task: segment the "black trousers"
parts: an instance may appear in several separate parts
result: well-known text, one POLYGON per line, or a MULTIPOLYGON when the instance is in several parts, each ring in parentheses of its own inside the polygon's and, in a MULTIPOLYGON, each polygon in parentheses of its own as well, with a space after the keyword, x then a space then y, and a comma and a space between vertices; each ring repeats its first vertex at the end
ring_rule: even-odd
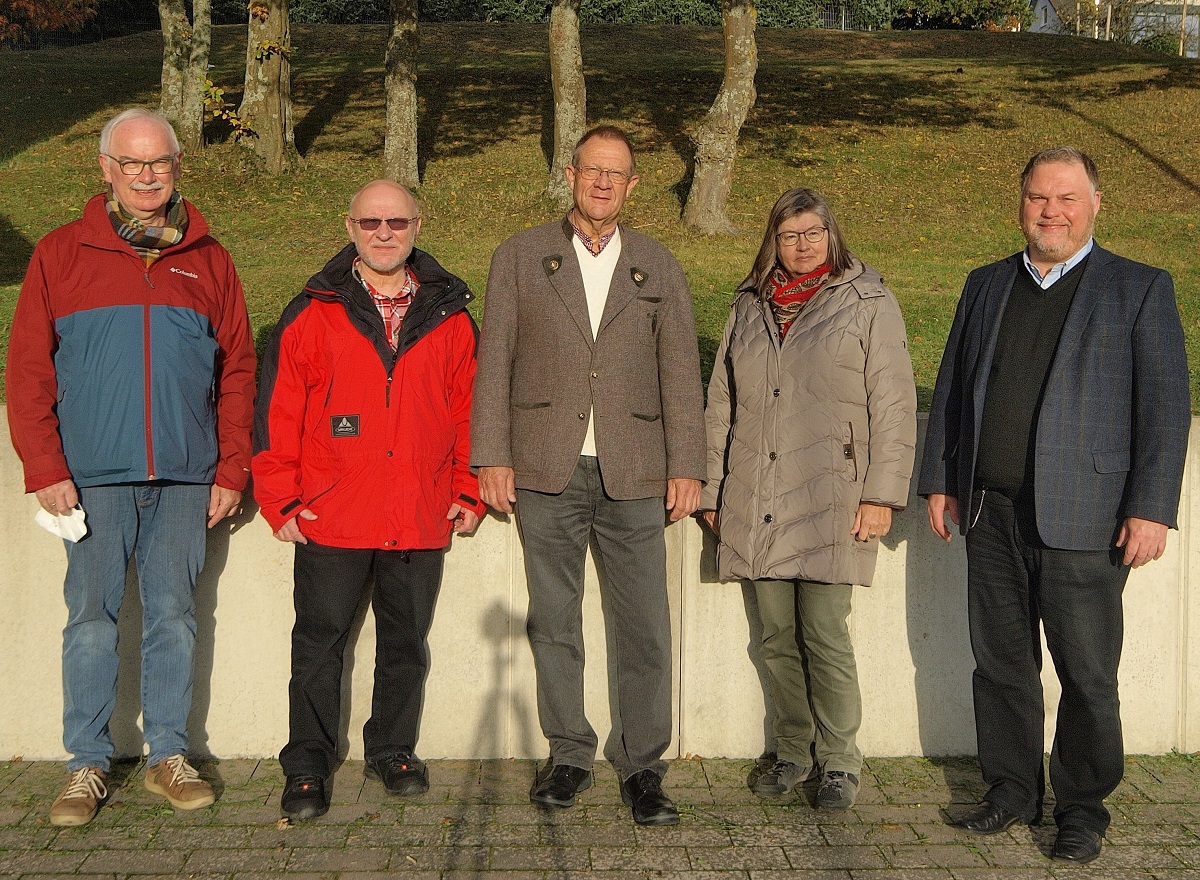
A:
POLYGON ((1122 592, 1129 571, 1115 551, 1070 551, 1047 548, 1038 538, 1030 503, 1015 503, 997 492, 973 499, 972 513, 981 506, 977 521, 967 534, 969 623, 976 665, 973 687, 979 758, 985 782, 990 786, 987 799, 1029 820, 1040 814, 1044 792, 1044 713, 1040 674, 1042 662, 1040 622, 1062 689, 1050 762, 1050 781, 1055 797, 1054 819, 1059 826, 1082 826, 1103 834, 1111 819, 1102 802, 1122 780, 1124 762, 1117 680, 1123 636, 1122 592))
POLYGON ((289 742, 279 755, 284 775, 330 776, 336 763, 340 725, 344 652, 364 590, 374 574, 372 603, 376 624, 376 656, 372 710, 363 732, 367 760, 394 754, 413 754, 417 742, 428 659, 426 639, 432 620, 443 569, 444 550, 394 551, 327 547, 310 542, 296 545, 294 568, 295 625, 292 632, 292 670, 289 688, 289 742))

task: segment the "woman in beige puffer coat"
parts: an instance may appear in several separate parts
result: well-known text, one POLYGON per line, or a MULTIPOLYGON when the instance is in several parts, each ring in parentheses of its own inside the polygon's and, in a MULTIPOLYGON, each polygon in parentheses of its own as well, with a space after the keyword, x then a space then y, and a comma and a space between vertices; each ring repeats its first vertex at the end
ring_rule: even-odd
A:
POLYGON ((773 208, 754 269, 740 287, 725 329, 707 394, 708 480, 700 509, 719 537, 718 568, 721 578, 752 581, 763 623, 762 653, 776 707, 777 761, 752 786, 761 795, 780 795, 820 770, 817 807, 847 810, 855 801, 862 758, 855 741, 862 711, 854 655, 847 624, 853 584, 870 585, 880 539, 890 531, 892 512, 905 507, 915 452, 915 390, 904 325, 897 301, 878 273, 852 257, 824 198, 810 189, 786 191, 773 208))

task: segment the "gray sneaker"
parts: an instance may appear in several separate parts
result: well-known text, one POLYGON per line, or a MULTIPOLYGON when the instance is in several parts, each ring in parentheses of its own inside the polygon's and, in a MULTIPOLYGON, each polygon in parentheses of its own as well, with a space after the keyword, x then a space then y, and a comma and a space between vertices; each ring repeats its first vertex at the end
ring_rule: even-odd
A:
POLYGON ((816 800, 816 806, 821 809, 834 810, 847 810, 854 805, 859 786, 859 777, 848 772, 834 770, 825 772, 822 777, 816 800))
POLYGON ((774 765, 759 776, 752 786, 752 791, 758 795, 775 796, 786 794, 807 777, 809 770, 795 763, 780 759, 775 761, 774 765))

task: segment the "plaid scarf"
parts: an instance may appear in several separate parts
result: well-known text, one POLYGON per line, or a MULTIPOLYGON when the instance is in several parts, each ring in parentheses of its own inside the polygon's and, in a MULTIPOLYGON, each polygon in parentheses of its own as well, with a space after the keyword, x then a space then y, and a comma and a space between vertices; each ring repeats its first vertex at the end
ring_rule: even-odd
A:
POLYGON ((777 265, 770 278, 770 295, 768 300, 782 340, 793 322, 807 301, 811 299, 825 284, 831 273, 830 264, 824 264, 812 272, 791 280, 782 267, 777 265))
POLYGON ((127 241, 149 266, 161 255, 162 250, 182 242, 188 224, 187 210, 179 193, 173 193, 167 205, 166 222, 162 227, 149 226, 128 213, 115 197, 110 189, 105 202, 110 221, 119 237, 127 241))

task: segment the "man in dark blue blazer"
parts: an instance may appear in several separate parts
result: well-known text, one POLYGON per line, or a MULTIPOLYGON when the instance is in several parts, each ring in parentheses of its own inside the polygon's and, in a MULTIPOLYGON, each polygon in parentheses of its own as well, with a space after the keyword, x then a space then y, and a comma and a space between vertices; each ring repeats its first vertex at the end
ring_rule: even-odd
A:
POLYGON ((1162 556, 1168 529, 1175 526, 1190 420, 1189 383, 1182 328, 1169 273, 1112 254, 1096 245, 1091 235, 1101 199, 1095 165, 1085 153, 1063 146, 1034 155, 1021 176, 1020 223, 1028 245, 1023 252, 971 272, 961 296, 938 376, 923 455, 919 493, 927 498, 931 528, 945 541, 951 537, 946 514, 967 538, 969 628, 976 662, 973 685, 979 759, 988 794, 957 823, 971 833, 991 835, 1019 822, 1039 822, 1044 792, 1040 622, 1063 689, 1049 767, 1058 833, 1052 858, 1083 864, 1097 857, 1110 817, 1102 802, 1121 780, 1124 761, 1116 680, 1123 635, 1122 591, 1130 569, 1162 556))

